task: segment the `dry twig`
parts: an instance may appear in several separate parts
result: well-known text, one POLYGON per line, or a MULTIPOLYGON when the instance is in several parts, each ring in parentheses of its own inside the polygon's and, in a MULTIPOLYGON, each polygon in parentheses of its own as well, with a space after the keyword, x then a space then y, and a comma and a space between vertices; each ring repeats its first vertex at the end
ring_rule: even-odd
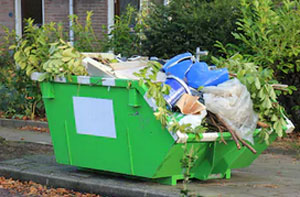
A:
POLYGON ((220 133, 222 143, 223 142, 226 146, 227 144, 227 143, 224 139, 223 135, 223 131, 222 127, 218 125, 215 121, 213 116, 210 114, 210 118, 213 125, 217 127, 220 133))
POLYGON ((269 128, 269 125, 266 123, 259 121, 258 120, 257 125, 263 128, 269 128))
POLYGON ((221 117, 216 114, 215 114, 216 116, 219 120, 228 130, 231 134, 234 141, 235 141, 236 145, 239 150, 241 149, 241 147, 238 140, 236 135, 234 131, 226 124, 228 123, 225 123, 225 122, 221 117))
POLYGON ((238 141, 239 141, 243 144, 242 145, 246 146, 249 150, 255 154, 257 153, 255 149, 250 145, 247 143, 242 139, 241 138, 241 137, 236 134, 233 130, 220 116, 216 115, 216 116, 228 130, 231 134, 233 138, 237 145, 237 148, 240 149, 240 145, 238 141))

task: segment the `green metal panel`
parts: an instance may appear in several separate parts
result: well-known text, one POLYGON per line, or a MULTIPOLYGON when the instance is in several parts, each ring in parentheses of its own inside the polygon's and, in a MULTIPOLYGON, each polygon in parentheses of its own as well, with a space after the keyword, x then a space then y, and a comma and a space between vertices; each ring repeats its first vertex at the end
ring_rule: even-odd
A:
POLYGON ((162 129, 160 122, 156 120, 153 115, 153 111, 137 92, 132 94, 133 90, 122 87, 107 87, 86 85, 54 83, 50 86, 47 82, 47 88, 42 88, 43 94, 48 92, 48 88, 54 89, 56 97, 51 99, 45 98, 44 100, 54 146, 56 158, 59 163, 68 164, 83 167, 147 177, 152 177, 157 167, 168 152, 168 151, 174 143, 173 139, 166 129, 162 129), (116 139, 87 135, 78 134, 76 130, 73 107, 73 96, 93 98, 112 99, 114 109, 117 137, 116 139), (140 100, 140 107, 137 107, 138 99, 140 100))

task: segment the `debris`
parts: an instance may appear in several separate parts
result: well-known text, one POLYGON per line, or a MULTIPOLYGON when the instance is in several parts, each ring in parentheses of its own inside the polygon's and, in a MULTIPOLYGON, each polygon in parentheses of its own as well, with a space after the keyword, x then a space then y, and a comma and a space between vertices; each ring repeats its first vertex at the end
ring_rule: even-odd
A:
POLYGON ((85 57, 82 62, 85 67, 86 67, 87 71, 90 76, 95 76, 107 78, 115 78, 114 74, 113 73, 113 69, 108 66, 105 65, 89 57, 85 57))
POLYGON ((218 118, 226 127, 231 134, 236 144, 238 149, 240 149, 241 148, 239 142, 238 142, 239 140, 242 144, 243 145, 247 147, 251 152, 255 154, 257 153, 255 149, 250 145, 248 144, 238 135, 236 133, 232 128, 231 125, 227 124, 227 123, 224 119, 217 115, 216 115, 218 118))
POLYGON ((213 70, 209 70, 207 64, 203 62, 195 62, 190 68, 190 69, 186 71, 185 75, 187 82, 189 86, 194 88, 197 89, 202 86, 204 87, 209 86, 215 86, 229 80, 229 77, 227 68, 217 69, 213 70))
POLYGON ((257 114, 253 110, 253 106, 252 101, 246 87, 240 83, 238 79, 235 78, 225 82, 217 86, 212 86, 203 88, 204 96, 205 103, 207 110, 213 113, 219 117, 226 123, 226 126, 229 130, 228 126, 240 137, 247 140, 253 144, 253 134, 256 128, 258 118, 257 114))
POLYGON ((206 107, 198 101, 199 97, 197 97, 187 94, 183 94, 176 104, 176 106, 180 109, 181 113, 186 114, 190 114, 194 115, 196 114, 200 114, 201 112, 202 111, 206 109, 206 107))
POLYGON ((224 139, 223 135, 223 131, 227 128, 224 129, 222 126, 222 125, 217 124, 214 118, 216 116, 211 113, 209 113, 210 120, 214 127, 215 126, 217 128, 220 133, 221 137, 221 141, 225 144, 227 145, 227 143, 224 139))
POLYGON ((295 128, 294 124, 290 121, 292 120, 289 120, 285 115, 284 117, 287 123, 287 126, 285 127, 287 127, 285 132, 288 133, 292 133, 295 128))
POLYGON ((119 63, 112 63, 111 62, 110 67, 112 67, 114 71, 121 70, 125 70, 133 68, 145 68, 143 67, 147 66, 148 61, 142 60, 138 61, 130 61, 119 63))
POLYGON ((202 110, 200 114, 195 115, 189 114, 190 115, 185 115, 181 120, 180 118, 179 123, 180 125, 187 124, 191 124, 191 128, 195 129, 197 126, 201 125, 202 121, 205 117, 207 115, 207 111, 206 110, 202 110))
POLYGON ((83 64, 86 68, 88 73, 90 76, 108 78, 116 78, 127 79, 138 80, 139 78, 133 74, 138 72, 147 66, 148 61, 146 57, 137 56, 131 57, 133 58, 128 58, 129 61, 123 60, 125 61, 118 61, 115 57, 108 53, 106 56, 108 57, 107 59, 103 58, 103 53, 82 53, 87 57, 83 59, 83 64), (112 61, 115 60, 115 62, 112 61))
POLYGON ((163 71, 168 75, 173 75, 185 81, 187 84, 189 86, 196 89, 203 86, 215 86, 228 80, 229 76, 227 68, 210 70, 208 66, 205 62, 199 62, 193 57, 191 53, 185 53, 176 56, 169 60, 163 67, 163 71))
POLYGON ((195 96, 199 98, 198 101, 202 103, 202 104, 206 104, 205 103, 203 96, 203 92, 201 91, 199 91, 193 88, 190 88, 191 94, 193 96, 195 96))
POLYGON ((171 88, 168 95, 164 95, 164 99, 165 99, 167 103, 169 108, 172 109, 175 105, 176 103, 182 96, 183 95, 187 93, 187 94, 191 94, 190 90, 186 84, 180 79, 174 76, 168 76, 165 82, 165 85, 169 85, 171 88))
POLYGON ((88 57, 98 59, 100 58, 105 59, 111 60, 115 59, 115 55, 112 53, 80 53, 86 57, 88 57))
POLYGON ((269 125, 263 122, 259 121, 258 120, 257 125, 263 128, 269 128, 269 125))

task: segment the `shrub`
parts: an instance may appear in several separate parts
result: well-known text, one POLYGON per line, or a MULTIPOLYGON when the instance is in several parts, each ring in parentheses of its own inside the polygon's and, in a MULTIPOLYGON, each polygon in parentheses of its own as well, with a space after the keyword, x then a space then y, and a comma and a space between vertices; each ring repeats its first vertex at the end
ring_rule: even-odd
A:
POLYGON ((107 50, 111 50, 116 54, 121 54, 122 56, 129 57, 133 55, 137 55, 140 54, 140 36, 139 34, 141 30, 142 26, 138 21, 140 20, 136 17, 138 17, 137 12, 133 7, 129 5, 127 9, 126 13, 120 16, 115 16, 115 24, 110 28, 112 28, 111 32, 107 35, 106 36, 107 41, 106 44, 106 48, 107 50))
POLYGON ((241 15, 239 18, 237 23, 239 32, 234 32, 233 34, 234 38, 240 41, 239 45, 233 44, 228 45, 225 47, 220 43, 216 45, 224 50, 227 55, 232 55, 237 52, 241 54, 250 61, 265 68, 271 69, 274 73, 274 77, 279 81, 292 86, 288 90, 289 94, 294 90, 299 89, 291 96, 281 97, 281 101, 285 106, 285 107, 293 116, 294 123, 298 124, 299 129, 300 127, 300 102, 299 98, 300 94, 300 82, 299 78, 300 72, 300 35, 299 31, 300 27, 300 2, 296 1, 282 0, 275 3, 271 0, 240 0, 241 4, 241 15))
POLYGON ((275 90, 276 83, 278 86, 278 81, 274 80, 274 72, 268 68, 264 68, 253 63, 246 59, 240 54, 237 54, 231 57, 225 58, 220 57, 218 58, 213 57, 213 63, 220 67, 224 67, 228 68, 229 72, 235 73, 237 78, 246 86, 251 96, 253 103, 253 107, 255 111, 259 116, 259 120, 267 124, 269 128, 262 128, 260 135, 268 143, 270 128, 278 134, 281 138, 284 134, 283 129, 286 125, 285 119, 282 115, 284 109, 278 102, 278 96, 282 94, 282 90, 275 90))
POLYGON ((82 52, 98 52, 102 51, 103 44, 104 44, 100 37, 96 35, 92 24, 92 20, 93 12, 88 10, 85 21, 85 25, 82 25, 79 21, 79 19, 77 15, 73 15, 69 17, 73 22, 71 27, 74 33, 74 39, 75 37, 74 44, 74 48, 82 52))
POLYGON ((1 59, 0 64, 0 112, 4 112, 4 117, 12 117, 20 115, 25 115, 34 118, 35 115, 42 117, 44 116, 44 110, 43 105, 41 101, 41 97, 36 83, 31 80, 26 76, 25 72, 18 68, 14 62, 13 57, 13 51, 8 49, 11 44, 15 45, 17 41, 16 36, 14 32, 10 32, 7 28, 3 27, 5 31, 6 35, 1 39, 0 54, 1 59))
POLYGON ((212 55, 218 53, 213 46, 217 39, 223 43, 236 43, 231 33, 236 27, 235 23, 236 19, 239 14, 238 5, 238 0, 189 0, 185 1, 181 0, 172 0, 168 6, 164 6, 156 4, 150 7, 149 15, 145 18, 144 23, 145 27, 144 34, 146 39, 142 40, 143 52, 147 55, 168 58, 183 52, 189 51, 193 52, 199 46, 203 49, 210 51, 212 55))
POLYGON ((39 80, 43 80, 52 79, 56 76, 81 75, 85 75, 86 73, 85 69, 81 63, 83 56, 78 51, 61 39, 59 30, 55 28, 55 23, 46 24, 38 28, 33 25, 33 20, 29 19, 28 24, 25 28, 25 34, 21 40, 19 41, 18 45, 12 45, 11 48, 16 50, 14 57, 15 60, 22 70, 25 70, 27 75, 30 76, 34 72, 39 72, 44 73, 39 80))

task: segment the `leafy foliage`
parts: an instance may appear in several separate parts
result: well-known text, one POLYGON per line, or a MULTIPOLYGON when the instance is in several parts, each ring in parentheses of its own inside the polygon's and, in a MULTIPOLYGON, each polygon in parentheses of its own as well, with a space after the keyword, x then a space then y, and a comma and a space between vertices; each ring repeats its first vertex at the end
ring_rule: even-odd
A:
MULTIPOLYGON (((137 35, 131 35, 129 26, 125 27, 125 22, 129 17, 123 17, 119 19, 119 23, 114 27, 118 29, 112 32, 112 41, 106 40, 105 37, 96 37, 92 22, 92 12, 88 12, 85 21, 85 25, 81 25, 79 18, 75 15, 70 17, 73 21, 73 28, 75 39, 74 48, 62 40, 68 40, 68 36, 62 25, 54 23, 46 24, 39 28, 35 26, 33 19, 27 19, 25 22, 24 34, 22 38, 16 39, 16 35, 4 27, 6 34, 1 41, 0 50, 0 94, 1 98, 0 107, 0 111, 5 112, 4 116, 15 116, 20 114, 28 116, 32 118, 36 115, 44 118, 44 109, 39 88, 37 83, 33 81, 28 77, 34 72, 44 72, 40 80, 46 80, 52 78, 56 75, 85 75, 86 71, 81 65, 82 56, 77 50, 89 52, 97 52, 102 51, 106 48, 114 48, 118 51, 127 51, 127 54, 136 54, 132 50, 130 44, 135 42, 137 35), (128 33, 134 39, 122 41, 123 37, 128 37, 128 33), (118 32, 123 28, 127 30, 122 33, 118 32), (128 45, 127 49, 121 48, 128 45), (123 43, 117 44, 118 40, 123 43), (113 47, 109 47, 111 43, 113 47)), ((134 51, 138 51, 133 46, 134 51)), ((130 12, 136 12, 131 9, 130 12)))
POLYGON ((36 27, 33 23, 34 21, 31 19, 26 20, 27 24, 24 29, 24 36, 22 37, 17 45, 13 45, 9 48, 16 50, 14 57, 15 60, 22 70, 26 70, 26 74, 29 76, 34 72, 43 72, 41 64, 45 62, 49 59, 49 50, 51 46, 50 43, 54 42, 60 38, 61 32, 58 32, 56 28, 56 24, 52 23, 44 25, 40 28, 36 27))
POLYGON ((52 79, 56 76, 67 76, 76 75, 78 76, 83 75, 87 75, 86 69, 82 66, 82 63, 83 55, 74 49, 73 47, 66 43, 62 40, 58 42, 52 43, 50 48, 49 51, 49 58, 46 62, 42 64, 42 66, 44 73, 40 79, 38 79, 42 81, 46 78, 50 78, 52 79))
POLYGON ((145 68, 140 70, 140 72, 135 74, 136 76, 140 77, 139 85, 144 86, 148 89, 147 93, 147 97, 155 100, 157 108, 158 108, 156 112, 154 112, 155 117, 161 122, 162 126, 167 127, 170 132, 175 132, 179 131, 183 133, 194 133, 197 137, 197 134, 205 132, 206 130, 202 125, 193 129, 190 124, 184 124, 180 125, 176 119, 173 112, 168 109, 164 96, 165 95, 169 94, 170 86, 166 85, 161 82, 156 82, 156 78, 158 73, 161 68, 161 64, 157 62, 150 61, 145 68))
POLYGON ((92 22, 93 11, 87 11, 85 22, 85 25, 82 25, 79 20, 79 17, 76 15, 69 16, 73 23, 72 22, 72 27, 71 27, 74 33, 75 40, 74 41, 74 48, 82 52, 98 52, 102 51, 102 45, 104 45, 103 41, 100 36, 95 34, 94 28, 92 22))
POLYGON ((17 50, 16 51, 13 58, 23 71, 24 69, 29 77, 33 72, 39 72, 44 73, 39 80, 52 79, 56 76, 77 75, 85 75, 87 70, 81 65, 82 55, 67 43, 60 39, 59 33, 55 27, 54 22, 48 25, 44 25, 40 28, 35 27, 33 24, 33 20, 29 19, 28 24, 25 28, 25 35, 19 43, 18 45, 13 45, 9 48, 17 50))
POLYGON ((189 193, 188 185, 190 182, 190 178, 191 174, 190 172, 191 170, 198 158, 197 153, 193 145, 189 148, 187 143, 186 142, 183 146, 183 148, 184 152, 183 157, 181 160, 181 166, 183 170, 184 179, 183 180, 183 187, 181 191, 182 196, 186 196, 186 197, 190 196, 189 193))
POLYGON ((289 92, 298 89, 292 96, 285 96, 280 99, 284 104, 289 112, 293 114, 294 122, 299 124, 300 120, 300 102, 299 98, 300 94, 300 82, 299 78, 300 70, 300 35, 299 31, 300 27, 300 2, 298 1, 283 0, 279 1, 265 0, 240 0, 241 4, 241 15, 238 20, 237 25, 238 25, 237 32, 233 33, 234 38, 240 41, 239 45, 233 44, 229 44, 225 47, 219 43, 217 45, 229 56, 231 56, 238 52, 244 56, 249 62, 253 62, 258 65, 264 68, 269 68, 274 73, 274 77, 279 81, 286 84, 291 85, 289 92))
POLYGON ((115 16, 115 24, 110 28, 112 28, 111 32, 107 35, 106 40, 107 38, 106 48, 111 50, 116 54, 121 54, 122 56, 129 57, 133 55, 137 55, 140 54, 140 37, 139 32, 141 31, 142 25, 137 21, 139 21, 138 17, 137 12, 133 7, 129 5, 127 9, 126 13, 120 16, 115 16))
POLYGON ((214 0, 210 1, 206 0, 189 0, 185 1, 181 0, 172 0, 168 6, 156 5, 151 6, 148 16, 144 19, 143 23, 145 27, 143 31, 145 37, 142 41, 143 53, 150 56, 155 56, 164 58, 168 58, 187 51, 194 51, 199 46, 205 50, 209 50, 211 54, 217 54, 217 50, 213 46, 217 39, 223 43, 236 43, 231 33, 236 27, 235 23, 236 19, 239 14, 238 4, 238 0, 214 0))
POLYGON ((17 43, 16 36, 14 31, 10 32, 7 28, 3 27, 6 33, 5 37, 2 37, 0 49, 1 53, 0 55, 1 59, 0 66, 0 111, 3 112, 5 117, 12 117, 20 115, 24 115, 32 118, 33 119, 36 115, 44 117, 44 108, 42 103, 41 98, 40 92, 37 86, 37 83, 31 80, 26 75, 24 71, 16 67, 13 58, 13 51, 8 50, 9 46, 17 43))
POLYGON ((9 32, 6 28, 6 37, 4 37, 4 42, 2 51, 2 57, 4 61, 1 62, 0 93, 2 99, 0 105, 0 111, 5 112, 5 115, 10 117, 20 115, 30 116, 33 120, 35 116, 44 117, 45 113, 40 91, 38 84, 29 78, 32 72, 45 72, 41 79, 42 80, 55 77, 53 75, 82 74, 86 73, 82 66, 78 66, 81 61, 82 56, 66 43, 59 39, 64 37, 62 26, 59 24, 52 23, 44 25, 39 28, 33 25, 33 19, 28 19, 24 30, 25 35, 17 41, 14 32, 9 32))
POLYGON ((268 141, 268 130, 273 129, 281 138, 283 135, 283 128, 286 127, 286 123, 282 114, 284 110, 282 106, 278 103, 277 98, 283 92, 279 90, 275 90, 272 84, 279 84, 273 77, 273 72, 271 69, 259 67, 253 63, 249 63, 248 60, 243 58, 239 53, 229 58, 213 58, 213 62, 217 65, 221 67, 227 67, 231 73, 236 73, 237 77, 247 88, 250 93, 253 103, 253 107, 255 111, 259 114, 259 120, 264 122, 268 124, 269 128, 263 130, 260 134, 263 135, 264 139, 268 141))

